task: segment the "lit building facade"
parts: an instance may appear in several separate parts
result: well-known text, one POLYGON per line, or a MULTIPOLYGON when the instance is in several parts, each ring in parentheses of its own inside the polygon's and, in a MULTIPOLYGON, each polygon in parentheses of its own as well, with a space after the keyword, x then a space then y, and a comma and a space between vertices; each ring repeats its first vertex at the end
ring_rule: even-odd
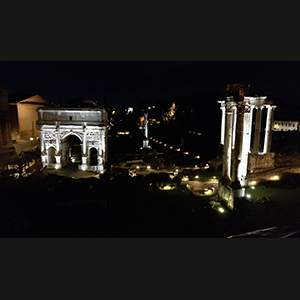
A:
POLYGON ((51 169, 60 169, 65 166, 70 162, 69 151, 69 136, 74 135, 80 140, 81 152, 81 164, 78 166, 79 170, 98 172, 104 172, 108 153, 107 148, 107 140, 108 122, 107 113, 104 109, 96 108, 45 108, 38 108, 38 117, 37 126, 40 132, 41 154, 43 166, 46 166, 51 169), (96 161, 91 158, 96 156, 96 161))
POLYGON ((273 131, 298 131, 299 129, 299 122, 297 121, 274 121, 273 124, 273 128, 272 126, 273 131))

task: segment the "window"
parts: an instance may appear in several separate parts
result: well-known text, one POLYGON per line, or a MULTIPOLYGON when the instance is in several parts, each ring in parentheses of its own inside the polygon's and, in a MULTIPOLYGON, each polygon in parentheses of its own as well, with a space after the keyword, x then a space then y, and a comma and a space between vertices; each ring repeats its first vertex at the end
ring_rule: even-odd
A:
POLYGON ((72 116, 69 116, 69 120, 72 121, 72 116))

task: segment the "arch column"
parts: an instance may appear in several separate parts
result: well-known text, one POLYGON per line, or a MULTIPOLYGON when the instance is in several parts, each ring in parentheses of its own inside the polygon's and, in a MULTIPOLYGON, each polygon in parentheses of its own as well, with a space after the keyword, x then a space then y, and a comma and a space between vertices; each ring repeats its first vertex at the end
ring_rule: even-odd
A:
POLYGON ((84 171, 88 169, 88 161, 89 155, 87 149, 87 134, 85 126, 83 130, 83 135, 81 147, 81 151, 82 155, 81 154, 82 164, 78 167, 80 167, 80 169, 84 171))
POLYGON ((60 136, 59 127, 57 127, 55 131, 56 141, 56 153, 55 157, 56 159, 56 163, 55 168, 57 169, 61 169, 62 167, 61 147, 61 143, 60 136))

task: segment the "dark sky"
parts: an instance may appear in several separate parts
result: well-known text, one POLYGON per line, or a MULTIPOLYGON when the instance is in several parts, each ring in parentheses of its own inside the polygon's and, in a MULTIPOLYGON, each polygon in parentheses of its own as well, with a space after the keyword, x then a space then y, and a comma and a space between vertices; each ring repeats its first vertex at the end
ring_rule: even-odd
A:
POLYGON ((247 83, 251 85, 250 92, 288 103, 298 103, 300 99, 300 62, 255 62, 251 61, 243 62, 216 61, 210 62, 191 62, 187 61, 177 62, 156 62, 152 61, 146 62, 109 62, 92 62, 88 61, 74 62, 65 61, 33 62, 14 62, 0 62, 0 87, 9 89, 9 95, 22 94, 32 95, 37 94, 50 101, 60 102, 80 97, 85 100, 105 100, 107 104, 123 104, 162 100, 170 102, 172 98, 191 95, 195 93, 208 94, 215 92, 225 93, 227 83, 247 83))

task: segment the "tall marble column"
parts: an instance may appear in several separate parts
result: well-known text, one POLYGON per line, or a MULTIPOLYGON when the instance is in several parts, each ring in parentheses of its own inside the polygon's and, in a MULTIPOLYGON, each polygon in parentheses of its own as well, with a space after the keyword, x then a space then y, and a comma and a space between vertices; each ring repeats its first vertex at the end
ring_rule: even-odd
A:
POLYGON ((221 105, 220 109, 222 110, 221 123, 221 129, 220 144, 224 145, 225 128, 225 109, 226 111, 225 104, 223 103, 221 103, 221 105))
POLYGON ((242 184, 246 177, 247 173, 248 159, 249 151, 249 147, 251 135, 252 119, 252 109, 249 103, 244 103, 243 108, 243 115, 244 113, 243 120, 243 134, 241 150, 241 161, 238 169, 238 173, 237 175, 238 179, 242 184))
POLYGON ((248 151, 250 154, 251 150, 251 142, 252 128, 253 112, 254 107, 252 104, 250 107, 250 112, 249 127, 248 145, 248 151))
POLYGON ((237 116, 237 109, 236 105, 233 109, 233 119, 232 134, 232 149, 236 148, 235 147, 236 132, 237 116))
POLYGON ((223 164, 222 175, 224 179, 231 180, 231 157, 232 147, 231 149, 232 142, 232 138, 233 108, 234 103, 232 102, 227 102, 226 104, 225 119, 225 135, 224 139, 223 156, 223 164))
POLYGON ((267 118, 265 132, 264 146, 263 153, 265 154, 270 152, 271 144, 271 138, 272 128, 274 109, 276 107, 269 105, 267 107, 267 118))
POLYGON ((238 172, 241 161, 243 141, 243 137, 244 117, 243 106, 243 102, 238 102, 237 105, 237 114, 236 127, 236 131, 235 148, 233 154, 233 161, 232 176, 232 180, 235 184, 240 181, 238 181, 238 172))
POLYGON ((260 140, 261 126, 262 108, 264 107, 257 107, 256 114, 255 129, 254 136, 253 153, 257 154, 259 152, 260 140))

